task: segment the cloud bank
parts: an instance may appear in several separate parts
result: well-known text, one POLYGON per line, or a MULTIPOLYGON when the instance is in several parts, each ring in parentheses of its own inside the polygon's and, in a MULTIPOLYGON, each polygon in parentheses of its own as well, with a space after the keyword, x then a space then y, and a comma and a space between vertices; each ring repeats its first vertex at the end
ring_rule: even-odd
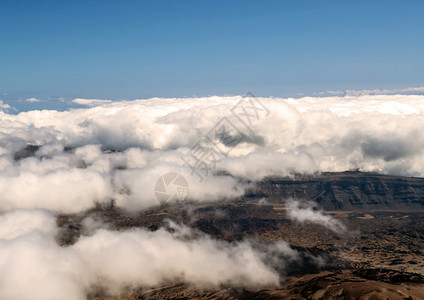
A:
POLYGON ((280 264, 297 259, 297 253, 284 242, 278 242, 262 246, 260 250, 245 241, 233 244, 215 240, 206 235, 194 231, 187 227, 171 223, 168 229, 162 228, 154 232, 142 229, 123 231, 114 231, 103 229, 96 230, 89 235, 83 236, 72 246, 60 247, 54 238, 57 232, 54 215, 44 210, 18 210, 0 215, 0 272, 3 276, 0 282, 0 299, 20 299, 86 299, 87 295, 95 293, 100 287, 108 295, 120 295, 140 286, 149 287, 169 282, 185 282, 200 287, 218 287, 222 285, 243 286, 279 286, 281 279, 280 274, 270 266, 269 262, 277 260, 280 264))
POLYGON ((352 169, 413 176, 424 176, 424 139, 421 133, 424 125, 424 95, 367 95, 358 96, 286 98, 254 98, 257 108, 243 97, 218 97, 171 99, 154 99, 113 102, 109 100, 75 99, 79 103, 94 107, 58 111, 48 110, 23 112, 14 116, 0 110, 0 189, 2 196, 0 209, 35 208, 71 213, 86 209, 96 203, 109 203, 113 201, 119 206, 132 210, 144 209, 158 204, 153 189, 157 180, 161 175, 172 172, 182 174, 190 185, 189 201, 207 201, 239 197, 247 186, 242 182, 260 180, 268 176, 289 176, 295 173, 310 173, 326 171, 343 171, 352 169), (41 146, 33 156, 25 155, 16 161, 16 153, 29 144, 41 146), (63 197, 56 196, 60 191, 63 197))

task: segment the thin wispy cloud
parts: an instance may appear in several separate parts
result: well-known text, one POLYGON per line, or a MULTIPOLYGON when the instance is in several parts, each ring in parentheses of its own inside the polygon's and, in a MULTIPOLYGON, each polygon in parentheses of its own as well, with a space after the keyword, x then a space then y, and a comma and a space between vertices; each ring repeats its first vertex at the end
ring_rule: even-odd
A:
POLYGON ((110 103, 112 103, 112 100, 107 100, 93 99, 89 99, 75 98, 77 99, 74 99, 70 102, 77 104, 90 107, 98 106, 110 103))
POLYGON ((31 103, 41 102, 42 100, 35 98, 27 98, 23 101, 31 103))
POLYGON ((325 214, 320 210, 318 208, 316 203, 308 201, 301 201, 293 199, 288 199, 285 201, 287 216, 293 220, 302 223, 309 223, 318 224, 323 226, 337 233, 342 233, 346 231, 346 227, 341 221, 336 219, 329 215, 325 214))
POLYGON ((323 92, 316 92, 312 94, 315 96, 355 96, 378 95, 420 95, 424 94, 424 86, 420 87, 412 87, 401 89, 373 89, 353 90, 349 89, 345 90, 330 90, 323 92))

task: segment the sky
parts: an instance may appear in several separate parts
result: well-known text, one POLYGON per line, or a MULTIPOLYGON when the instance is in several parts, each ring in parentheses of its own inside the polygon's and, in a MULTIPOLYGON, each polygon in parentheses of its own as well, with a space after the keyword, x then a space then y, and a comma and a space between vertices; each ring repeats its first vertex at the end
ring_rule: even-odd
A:
POLYGON ((295 96, 330 90, 363 89, 401 89, 424 85, 423 1, 166 1, 18 1, 0 0, 0 100, 20 109, 44 107, 45 103, 21 101, 28 98, 48 100, 52 108, 60 107, 61 100, 79 98, 112 99, 142 99, 154 97, 186 97, 216 95, 240 95, 250 91, 259 96, 295 96))

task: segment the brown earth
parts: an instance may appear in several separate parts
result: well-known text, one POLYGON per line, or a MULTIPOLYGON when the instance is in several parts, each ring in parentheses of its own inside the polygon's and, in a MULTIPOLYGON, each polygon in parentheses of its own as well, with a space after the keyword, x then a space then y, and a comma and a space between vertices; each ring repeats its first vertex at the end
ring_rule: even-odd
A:
POLYGON ((265 289, 233 287, 222 287, 218 289, 205 290, 181 283, 168 284, 151 289, 140 289, 118 298, 108 298, 101 294, 91 296, 91 299, 235 299, 424 299, 424 210, 416 208, 412 209, 360 210, 334 210, 325 212, 344 223, 349 230, 342 234, 335 233, 319 225, 313 224, 299 224, 288 219, 284 205, 281 201, 272 201, 265 203, 252 195, 250 198, 227 202, 165 206, 134 214, 129 214, 114 207, 103 208, 99 207, 80 215, 58 216, 58 223, 62 230, 59 239, 62 245, 72 244, 82 232, 81 220, 88 215, 101 220, 114 229, 125 229, 137 227, 146 228, 153 231, 166 224, 167 219, 186 224, 215 238, 232 242, 247 238, 264 242, 284 240, 303 255, 303 262, 289 264, 284 272, 285 280, 279 289, 265 289), (324 266, 318 267, 311 260, 312 255, 322 257, 326 262, 324 266))

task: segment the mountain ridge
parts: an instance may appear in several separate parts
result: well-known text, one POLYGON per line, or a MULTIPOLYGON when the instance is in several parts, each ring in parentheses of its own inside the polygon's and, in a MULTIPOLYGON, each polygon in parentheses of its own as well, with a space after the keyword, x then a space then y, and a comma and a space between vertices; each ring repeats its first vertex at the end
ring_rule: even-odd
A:
POLYGON ((399 209, 424 208, 424 178, 388 175, 356 171, 347 171, 343 172, 329 172, 312 175, 299 175, 292 178, 268 178, 259 182, 247 192, 247 198, 265 197, 270 202, 277 202, 290 197, 302 200, 306 199, 317 202, 322 209, 327 210, 352 210, 399 209))

